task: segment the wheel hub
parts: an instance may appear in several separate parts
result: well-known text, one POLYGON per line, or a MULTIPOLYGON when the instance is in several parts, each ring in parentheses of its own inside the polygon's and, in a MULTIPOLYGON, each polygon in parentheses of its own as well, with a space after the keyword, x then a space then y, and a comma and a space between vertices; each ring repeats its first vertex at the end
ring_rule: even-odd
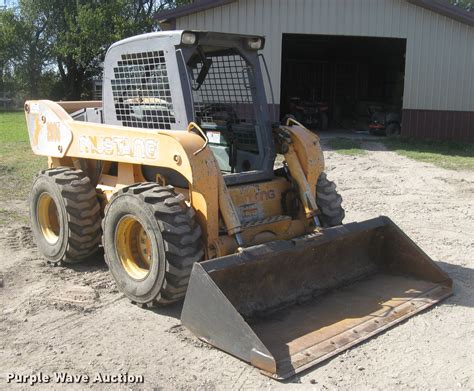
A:
POLYGON ((152 261, 151 252, 151 241, 149 236, 142 224, 132 216, 128 215, 121 218, 116 229, 116 243, 117 253, 122 265, 129 276, 137 280, 145 278, 149 273, 152 261))
POLYGON ((55 202, 53 198, 47 193, 42 193, 38 199, 37 208, 37 220, 43 235, 46 241, 50 244, 55 244, 59 239, 60 227, 58 210, 55 202))

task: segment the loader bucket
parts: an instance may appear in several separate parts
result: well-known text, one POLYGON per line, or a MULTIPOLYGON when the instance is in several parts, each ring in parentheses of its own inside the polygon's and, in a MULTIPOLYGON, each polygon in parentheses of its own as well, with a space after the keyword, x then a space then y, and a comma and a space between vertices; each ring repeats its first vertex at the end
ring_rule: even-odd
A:
POLYGON ((182 323, 201 339, 261 369, 264 374, 277 379, 284 379, 325 360, 417 313, 452 294, 452 280, 388 218, 380 217, 368 221, 325 229, 320 233, 284 241, 276 241, 247 248, 240 253, 194 264, 181 316, 182 323))

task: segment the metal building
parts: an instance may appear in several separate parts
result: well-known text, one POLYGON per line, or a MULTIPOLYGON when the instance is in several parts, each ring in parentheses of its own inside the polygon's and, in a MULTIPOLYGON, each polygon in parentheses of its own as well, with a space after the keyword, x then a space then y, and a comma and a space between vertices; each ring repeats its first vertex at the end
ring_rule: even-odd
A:
POLYGON ((266 39, 264 54, 269 67, 276 103, 282 116, 288 109, 288 97, 298 95, 305 99, 328 102, 333 125, 361 117, 369 104, 374 101, 398 107, 402 115, 402 135, 423 138, 474 141, 474 13, 452 6, 445 0, 203 0, 196 0, 192 4, 158 14, 158 18, 163 28, 206 30, 264 35, 266 39))

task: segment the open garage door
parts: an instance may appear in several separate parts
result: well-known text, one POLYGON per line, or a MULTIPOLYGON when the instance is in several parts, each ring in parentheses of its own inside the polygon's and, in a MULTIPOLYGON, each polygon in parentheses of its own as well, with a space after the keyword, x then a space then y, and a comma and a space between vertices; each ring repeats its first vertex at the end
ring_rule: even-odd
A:
POLYGON ((378 111, 400 115, 402 106, 405 65, 406 39, 294 34, 284 34, 282 45, 282 63, 280 109, 281 116, 291 113, 308 126, 316 130, 323 130, 327 128, 367 128, 370 115, 369 112, 378 111))

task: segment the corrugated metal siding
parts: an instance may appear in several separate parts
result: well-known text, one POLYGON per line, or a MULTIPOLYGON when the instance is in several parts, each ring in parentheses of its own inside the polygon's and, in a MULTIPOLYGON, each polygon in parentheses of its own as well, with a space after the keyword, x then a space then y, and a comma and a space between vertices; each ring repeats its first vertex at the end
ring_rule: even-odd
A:
POLYGON ((264 52, 269 66, 277 103, 279 103, 282 33, 291 33, 344 35, 407 38, 407 45, 404 96, 404 109, 474 111, 474 28, 422 8, 410 4, 403 0, 240 0, 233 3, 177 19, 177 29, 194 29, 265 35, 268 39, 264 52))
POLYGON ((456 140, 470 142, 474 142, 474 111, 453 111, 431 110, 420 110, 404 109, 402 123, 402 136, 419 138, 424 139, 447 140, 456 140))

